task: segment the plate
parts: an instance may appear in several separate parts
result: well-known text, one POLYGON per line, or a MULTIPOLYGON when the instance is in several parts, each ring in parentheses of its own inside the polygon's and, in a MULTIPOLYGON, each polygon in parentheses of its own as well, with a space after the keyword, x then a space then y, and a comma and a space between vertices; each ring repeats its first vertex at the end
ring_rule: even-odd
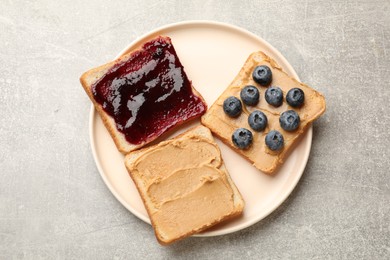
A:
MULTIPOLYGON (((213 103, 234 78, 251 52, 261 50, 277 61, 282 68, 290 75, 299 80, 295 71, 283 56, 268 43, 259 37, 241 28, 223 23, 206 21, 190 21, 168 25, 155 30, 137 39, 122 51, 117 57, 141 45, 146 41, 158 35, 165 35, 171 37, 174 46, 188 76, 197 90, 202 94, 209 106, 213 103)), ((244 213, 241 217, 214 227, 196 236, 215 236, 234 232, 250 226, 264 218, 277 208, 289 195, 297 184, 305 168, 310 151, 312 136, 312 128, 309 129, 275 176, 269 176, 257 170, 249 163, 220 141, 216 140, 221 149, 222 155, 230 175, 240 191, 246 203, 244 213)), ((117 200, 133 214, 144 221, 150 223, 147 213, 135 186, 128 174, 124 165, 124 157, 117 149, 103 123, 92 105, 90 116, 90 139, 94 158, 98 169, 105 183, 117 200)), ((180 133, 191 126, 187 124, 164 138, 169 138, 180 133)), ((198 120, 190 125, 199 124, 198 120)))

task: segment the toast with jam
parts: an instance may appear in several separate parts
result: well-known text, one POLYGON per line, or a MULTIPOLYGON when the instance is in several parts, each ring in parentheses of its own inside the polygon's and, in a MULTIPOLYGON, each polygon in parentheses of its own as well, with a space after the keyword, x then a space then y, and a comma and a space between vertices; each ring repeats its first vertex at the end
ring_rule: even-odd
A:
POLYGON ((323 114, 326 108, 325 98, 317 91, 291 77, 272 59, 262 52, 256 52, 251 54, 233 81, 202 117, 200 121, 225 143, 249 161, 259 170, 268 174, 274 174, 300 138, 310 126, 312 122, 323 114))
POLYGON ((158 37, 148 41, 139 48, 122 56, 116 60, 85 72, 80 79, 82 85, 102 119, 105 126, 112 137, 119 151, 125 154, 141 147, 157 138, 166 132, 189 120, 199 117, 206 111, 207 106, 203 98, 196 90, 187 76, 169 37, 158 36, 158 37))

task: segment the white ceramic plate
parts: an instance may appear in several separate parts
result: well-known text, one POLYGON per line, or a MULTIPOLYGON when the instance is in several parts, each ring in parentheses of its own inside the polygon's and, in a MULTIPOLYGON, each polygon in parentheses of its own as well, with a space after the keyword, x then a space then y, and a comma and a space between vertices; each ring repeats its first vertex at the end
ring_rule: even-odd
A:
MULTIPOLYGON (((282 68, 289 74, 298 79, 294 70, 284 57, 272 46, 259 37, 243 29, 228 24, 206 21, 192 21, 168 25, 153 31, 139 38, 122 51, 118 56, 140 46, 144 42, 158 35, 170 36, 186 72, 197 90, 202 94, 209 106, 213 103, 233 79, 251 52, 262 50, 277 61, 282 68)), ((290 194, 298 182, 305 168, 310 151, 312 136, 312 128, 310 128, 275 176, 271 177, 257 170, 249 163, 224 144, 217 140, 228 170, 246 202, 246 206, 242 217, 217 226, 197 236, 212 236, 221 235, 237 231, 247 227, 261 220, 277 208, 290 194)), ((145 222, 150 223, 148 216, 141 199, 135 187, 124 166, 124 156, 118 152, 108 132, 92 106, 90 116, 90 135, 93 154, 97 167, 105 183, 116 198, 131 212, 145 222)), ((165 137, 169 138, 185 130, 190 125, 187 125, 165 137)), ((199 120, 190 124, 199 124, 199 120)))

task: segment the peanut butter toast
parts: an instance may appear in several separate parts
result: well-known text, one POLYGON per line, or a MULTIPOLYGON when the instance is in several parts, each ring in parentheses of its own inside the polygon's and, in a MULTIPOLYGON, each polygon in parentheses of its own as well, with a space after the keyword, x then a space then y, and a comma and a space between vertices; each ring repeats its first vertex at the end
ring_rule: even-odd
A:
POLYGON ((299 139, 309 127, 311 123, 325 112, 326 106, 324 97, 317 91, 291 77, 272 59, 262 52, 256 52, 251 54, 233 81, 209 109, 201 118, 202 124, 206 126, 218 137, 238 153, 248 160, 258 169, 267 174, 274 174, 299 139))
POLYGON ((200 125, 174 138, 146 148, 131 152, 125 158, 125 165, 140 194, 153 226, 157 240, 163 245, 167 245, 191 235, 202 231, 221 222, 241 214, 244 207, 244 202, 240 193, 230 177, 224 165, 219 148, 215 142, 209 129, 200 125))

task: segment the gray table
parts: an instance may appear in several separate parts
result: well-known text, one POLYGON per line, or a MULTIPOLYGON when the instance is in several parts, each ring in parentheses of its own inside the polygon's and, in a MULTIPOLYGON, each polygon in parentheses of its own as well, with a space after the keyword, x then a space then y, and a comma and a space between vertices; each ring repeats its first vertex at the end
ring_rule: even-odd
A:
POLYGON ((67 2, 40 1, 2 1, 0 11, 0 174, 0 258, 52 259, 171 258, 250 258, 273 259, 283 258, 306 259, 390 259, 390 144, 389 137, 390 115, 390 1, 278 1, 241 3, 237 1, 128 1, 84 1, 68 3, 67 2), (264 220, 244 230, 228 235, 209 238, 191 238, 170 247, 162 247, 156 242, 151 227, 132 215, 112 196, 99 175, 91 154, 88 132, 90 102, 79 84, 79 75, 88 69, 112 59, 115 55, 137 37, 161 25, 189 19, 206 19, 227 22, 245 28, 262 37, 278 49, 291 63, 303 81, 314 87, 326 96, 328 108, 326 114, 315 123, 312 150, 304 175, 290 197, 274 212, 264 220))

